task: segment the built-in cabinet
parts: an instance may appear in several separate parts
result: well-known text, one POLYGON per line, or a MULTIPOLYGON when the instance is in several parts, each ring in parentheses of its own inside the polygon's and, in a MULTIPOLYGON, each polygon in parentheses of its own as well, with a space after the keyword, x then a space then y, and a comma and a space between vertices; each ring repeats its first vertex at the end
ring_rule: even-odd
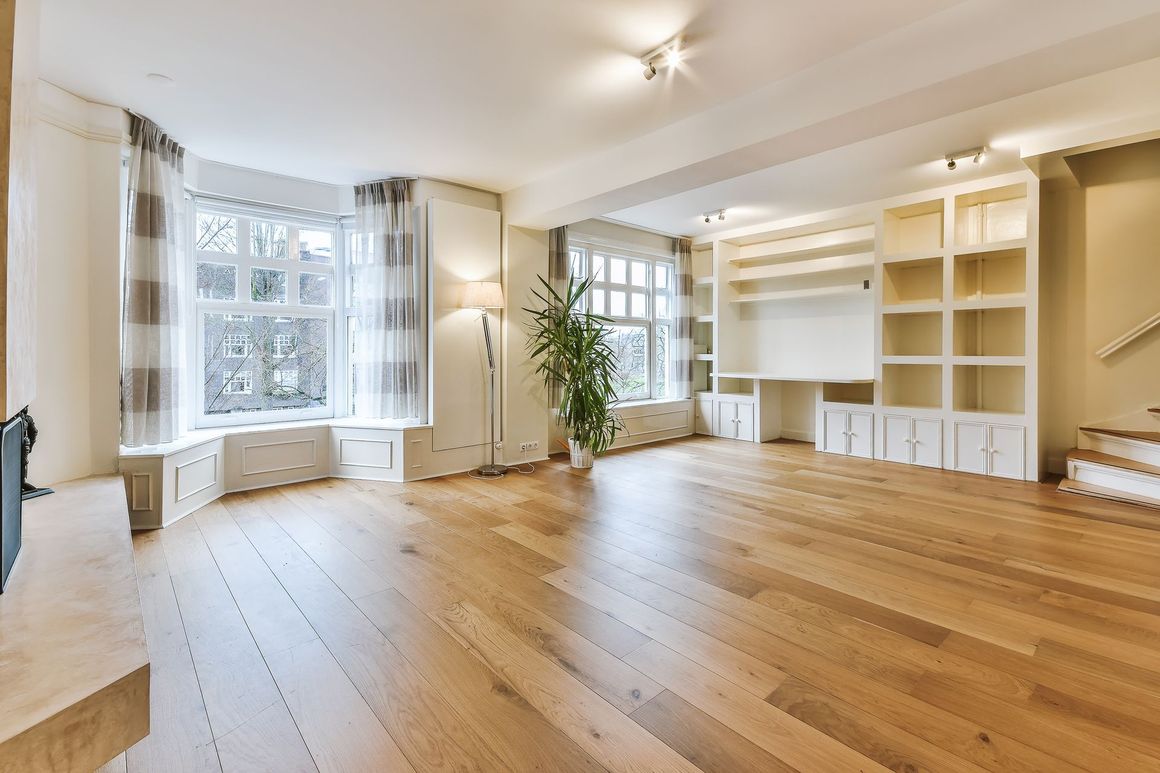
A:
POLYGON ((955 421, 953 445, 954 450, 953 469, 964 472, 1016 479, 1023 479, 1025 475, 1025 428, 1021 426, 955 421))
POLYGON ((880 458, 888 461, 940 468, 942 467, 942 420, 938 418, 924 418, 894 414, 884 414, 882 418, 882 449, 880 458))
POLYGON ((873 458, 873 436, 874 414, 870 412, 839 409, 826 409, 823 413, 823 450, 830 453, 867 458, 873 458))
POLYGON ((754 405, 752 401, 745 402, 733 400, 718 400, 716 404, 717 409, 716 422, 716 436, 753 442, 754 438, 754 405))

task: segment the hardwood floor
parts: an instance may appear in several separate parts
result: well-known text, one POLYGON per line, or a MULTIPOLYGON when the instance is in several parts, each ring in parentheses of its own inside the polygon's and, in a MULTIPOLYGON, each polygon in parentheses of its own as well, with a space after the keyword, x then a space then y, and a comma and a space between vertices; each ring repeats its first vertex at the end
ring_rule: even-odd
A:
POLYGON ((108 769, 134 771, 674 770, 737 771, 1137 771, 1160 770, 1160 521, 1155 512, 1056 492, 1053 487, 818 454, 801 443, 751 444, 697 437, 611 454, 590 471, 572 471, 563 457, 492 483, 461 476, 409 484, 328 480, 231 495, 167 529, 134 537, 152 666, 152 733, 108 769))

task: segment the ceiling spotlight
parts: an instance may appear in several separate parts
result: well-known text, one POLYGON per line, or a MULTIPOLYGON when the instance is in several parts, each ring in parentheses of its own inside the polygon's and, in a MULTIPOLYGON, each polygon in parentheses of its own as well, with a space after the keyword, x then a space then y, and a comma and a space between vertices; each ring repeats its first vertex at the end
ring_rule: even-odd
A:
POLYGON ((982 163, 986 152, 986 146, 981 146, 947 154, 945 157, 947 169, 953 172, 957 167, 957 161, 970 158, 974 164, 978 165, 982 163))
POLYGON ((647 53, 639 59, 644 68, 644 76, 646 80, 652 80, 657 73, 657 65, 675 68, 682 61, 685 42, 683 38, 678 36, 647 53))
POLYGON ((719 210, 707 212, 702 215, 706 224, 711 223, 713 217, 715 216, 718 221, 725 221, 725 209, 721 209, 719 210))

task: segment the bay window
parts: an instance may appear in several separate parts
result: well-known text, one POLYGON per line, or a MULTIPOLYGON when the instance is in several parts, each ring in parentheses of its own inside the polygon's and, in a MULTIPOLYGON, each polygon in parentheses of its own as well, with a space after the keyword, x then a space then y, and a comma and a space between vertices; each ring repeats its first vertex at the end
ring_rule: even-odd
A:
POLYGON ((196 332, 192 355, 197 426, 333 416, 331 385, 336 368, 335 317, 336 256, 339 228, 337 217, 330 221, 277 211, 197 200, 193 238, 194 321, 196 332))
POLYGON ((610 319, 608 340, 614 351, 617 363, 616 390, 619 401, 667 398, 671 361, 675 260, 668 256, 650 255, 632 250, 606 247, 574 237, 569 243, 571 275, 576 279, 594 278, 587 300, 589 310, 610 319))

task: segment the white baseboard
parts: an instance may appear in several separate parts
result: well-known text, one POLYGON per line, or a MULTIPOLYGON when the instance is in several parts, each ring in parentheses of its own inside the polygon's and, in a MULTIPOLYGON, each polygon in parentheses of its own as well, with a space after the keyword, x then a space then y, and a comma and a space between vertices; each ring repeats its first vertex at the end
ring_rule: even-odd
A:
POLYGON ((813 443, 816 442, 816 437, 815 432, 810 431, 781 429, 780 435, 782 438, 813 443))

